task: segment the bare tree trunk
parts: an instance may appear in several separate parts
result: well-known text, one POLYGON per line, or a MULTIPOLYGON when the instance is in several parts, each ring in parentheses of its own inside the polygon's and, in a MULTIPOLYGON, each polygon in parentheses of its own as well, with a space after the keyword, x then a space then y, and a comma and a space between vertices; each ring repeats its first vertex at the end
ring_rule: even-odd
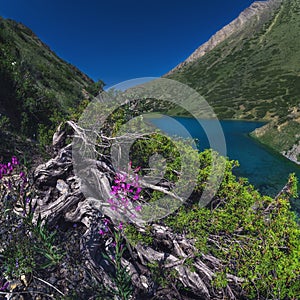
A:
MULTIPOLYGON (((228 285, 224 288, 216 289, 212 283, 218 271, 222 270, 222 261, 211 255, 199 253, 194 244, 194 240, 189 239, 185 236, 175 233, 168 227, 153 223, 150 228, 154 236, 155 247, 143 244, 131 245, 122 260, 122 265, 126 267, 131 276, 133 286, 135 290, 134 299, 225 299, 240 299, 242 278, 238 278, 232 274, 227 274, 228 285), (180 282, 189 291, 185 295, 181 294, 170 280, 168 287, 163 287, 158 284, 149 265, 154 263, 157 265, 161 273, 169 273, 176 274, 174 281, 180 282), (192 260, 192 265, 186 263, 188 259, 192 260)), ((82 253, 85 259, 86 265, 97 280, 112 290, 118 289, 111 276, 114 272, 114 268, 103 254, 110 242, 99 236, 99 227, 109 208, 102 203, 106 202, 92 197, 85 198, 84 190, 92 188, 74 174, 72 160, 72 145, 63 145, 67 137, 67 132, 61 130, 55 134, 53 143, 56 148, 56 156, 36 169, 34 173, 34 180, 37 193, 36 200, 38 205, 36 211, 36 218, 40 213, 43 219, 47 219, 48 223, 54 225, 59 218, 63 218, 67 221, 76 223, 81 222, 86 226, 86 231, 80 242, 82 253)), ((89 176, 96 178, 97 186, 93 188, 99 190, 103 200, 109 197, 114 171, 106 160, 92 161, 86 162, 89 176)), ((68 122, 77 135, 81 134, 80 129, 73 123, 68 122)), ((153 188, 170 195, 168 189, 153 186, 153 188)), ((143 232, 143 226, 136 229, 143 232)))

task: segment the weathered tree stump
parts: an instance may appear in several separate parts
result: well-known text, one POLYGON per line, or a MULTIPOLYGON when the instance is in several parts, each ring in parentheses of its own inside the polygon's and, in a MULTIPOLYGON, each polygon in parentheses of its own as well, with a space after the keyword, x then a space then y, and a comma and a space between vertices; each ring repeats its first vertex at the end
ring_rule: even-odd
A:
MULTIPOLYGON (((59 128, 59 132, 55 134, 53 144, 55 148, 56 156, 44 164, 37 167, 34 173, 34 183, 37 191, 36 200, 37 204, 36 217, 40 214, 50 225, 55 225, 58 219, 64 218, 67 222, 81 223, 86 226, 86 231, 80 242, 82 254, 85 258, 86 265, 97 280, 112 290, 117 288, 111 276, 114 272, 114 268, 101 253, 107 250, 110 242, 99 236, 102 220, 107 216, 106 212, 110 208, 102 204, 110 195, 112 180, 115 174, 113 169, 108 161, 85 161, 87 177, 93 178, 92 183, 97 182, 97 186, 91 186, 88 179, 84 182, 74 174, 72 155, 72 144, 64 145, 67 138, 67 132, 59 128), (97 189, 97 196, 101 195, 103 202, 93 194, 93 189, 97 189), (85 197, 87 189, 90 197, 85 197)), ((139 243, 135 246, 131 245, 122 259, 122 265, 126 267, 131 276, 133 286, 135 290, 134 299, 240 299, 243 279, 227 273, 228 285, 224 288, 215 289, 212 282, 218 272, 222 267, 222 261, 211 255, 198 253, 193 240, 187 238, 186 236, 174 233, 170 228, 152 222, 151 229, 154 235, 154 241, 155 249, 151 246, 139 243), (158 285, 152 275, 149 266, 153 261, 157 263, 162 273, 166 270, 177 270, 177 279, 190 291, 185 295, 181 295, 175 286, 162 287, 158 285), (188 258, 193 258, 193 263, 191 267, 185 263, 188 258)), ((160 191, 169 192, 167 188, 159 187, 160 191)), ((69 123, 70 127, 75 127, 75 123, 69 123)), ((143 225, 137 229, 143 231, 143 225)))

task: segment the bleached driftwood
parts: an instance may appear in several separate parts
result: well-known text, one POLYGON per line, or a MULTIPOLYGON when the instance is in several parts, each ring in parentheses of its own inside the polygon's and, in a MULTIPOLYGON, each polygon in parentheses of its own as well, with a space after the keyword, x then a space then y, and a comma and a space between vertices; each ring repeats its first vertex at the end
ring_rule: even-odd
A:
MULTIPOLYGON (((67 221, 77 223, 82 222, 86 227, 86 231, 80 242, 82 254, 85 258, 86 265, 98 281, 103 283, 111 289, 116 289, 115 283, 112 277, 114 268, 101 253, 105 251, 105 247, 109 242, 99 235, 100 224, 110 207, 104 203, 110 195, 112 180, 115 174, 113 169, 107 158, 97 161, 93 160, 85 161, 88 178, 93 178, 92 182, 97 183, 95 187, 90 186, 88 180, 83 183, 81 179, 74 175, 72 156, 72 144, 65 145, 67 133, 61 130, 54 136, 54 145, 64 146, 60 149, 56 148, 56 156, 36 169, 34 173, 34 180, 37 193, 36 199, 37 203, 36 216, 40 213, 42 218, 47 219, 48 223, 54 225, 59 218, 63 218, 67 221), (93 189, 97 190, 97 198, 93 193, 93 189), (91 197, 85 197, 87 190, 91 197)), ((194 240, 189 239, 185 236, 173 232, 170 228, 155 223, 150 225, 154 238, 153 245, 138 244, 133 246, 131 245, 122 260, 123 265, 131 275, 133 285, 135 289, 134 299, 214 299, 238 299, 243 279, 237 277, 232 274, 227 274, 228 285, 222 289, 215 289, 212 283, 218 271, 222 270, 222 261, 211 255, 199 253, 194 245, 194 240), (177 278, 190 292, 186 295, 180 294, 174 285, 170 284, 169 288, 159 286, 153 277, 149 266, 153 262, 157 263, 162 273, 172 270, 176 270, 177 278), (192 259, 192 266, 186 263, 188 259, 192 259)), ((172 196, 168 189, 161 186, 146 186, 149 188, 153 188, 172 196)), ((82 132, 75 124, 68 122, 78 138, 82 132)), ((136 229, 143 232, 143 225, 136 229)), ((86 136, 82 135, 83 141, 86 136)))

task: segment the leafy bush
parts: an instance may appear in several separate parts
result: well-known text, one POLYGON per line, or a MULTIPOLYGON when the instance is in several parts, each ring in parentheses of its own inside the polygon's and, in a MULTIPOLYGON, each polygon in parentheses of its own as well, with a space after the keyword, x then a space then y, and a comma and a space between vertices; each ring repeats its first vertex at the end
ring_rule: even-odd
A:
MULTIPOLYGON (((246 279, 243 286, 249 300, 259 297, 266 299, 298 299, 300 295, 300 229, 294 213, 290 209, 289 198, 295 194, 296 180, 293 174, 290 178, 289 191, 273 199, 266 196, 262 196, 250 185, 243 179, 237 180, 228 167, 218 194, 212 202, 212 208, 199 208, 197 204, 190 207, 183 207, 175 214, 164 221, 175 230, 196 239, 196 244, 200 252, 211 253, 225 262, 223 272, 232 274, 246 279)), ((217 286, 226 284, 224 277, 221 272, 219 277, 214 280, 217 286)))

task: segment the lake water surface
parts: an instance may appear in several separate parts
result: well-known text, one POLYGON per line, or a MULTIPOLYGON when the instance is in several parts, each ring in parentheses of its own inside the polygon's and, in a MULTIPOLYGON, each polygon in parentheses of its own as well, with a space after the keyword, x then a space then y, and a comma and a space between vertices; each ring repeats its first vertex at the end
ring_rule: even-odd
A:
MULTIPOLYGON (((265 147, 247 135, 256 128, 263 126, 264 123, 258 122, 236 121, 219 121, 223 130, 226 143, 227 155, 230 159, 238 160, 241 166, 234 169, 234 174, 241 177, 247 177, 250 183, 254 185, 263 194, 273 196, 277 194, 285 184, 290 173, 295 172, 300 179, 300 167, 287 159, 265 147)), ((211 148, 206 135, 202 127, 214 127, 213 120, 201 120, 200 123, 205 126, 201 126, 197 120, 191 118, 173 117, 177 122, 168 117, 162 117, 160 118, 151 118, 151 122, 160 129, 170 135, 174 135, 187 137, 186 131, 182 130, 182 126, 186 129, 193 138, 199 139, 199 146, 200 150, 211 148)), ((216 135, 217 140, 222 138, 216 135)), ((221 135, 217 131, 216 134, 221 135)))

